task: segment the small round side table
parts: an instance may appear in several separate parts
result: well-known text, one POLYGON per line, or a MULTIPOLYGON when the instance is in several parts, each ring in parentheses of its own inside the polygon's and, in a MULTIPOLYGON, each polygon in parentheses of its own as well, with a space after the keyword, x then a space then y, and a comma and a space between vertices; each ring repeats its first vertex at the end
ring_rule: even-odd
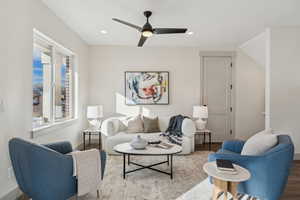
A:
POLYGON ((238 165, 234 164, 233 164, 235 169, 237 170, 237 174, 232 174, 224 172, 224 173, 218 171, 216 164, 216 162, 208 162, 204 164, 203 168, 206 173, 210 176, 212 177, 214 186, 213 193, 213 200, 217 200, 220 193, 220 192, 224 192, 224 200, 227 200, 227 192, 231 193, 232 197, 233 195, 233 200, 238 200, 237 193, 238 195, 237 188, 238 184, 241 182, 248 180, 251 176, 250 172, 246 169, 238 165))

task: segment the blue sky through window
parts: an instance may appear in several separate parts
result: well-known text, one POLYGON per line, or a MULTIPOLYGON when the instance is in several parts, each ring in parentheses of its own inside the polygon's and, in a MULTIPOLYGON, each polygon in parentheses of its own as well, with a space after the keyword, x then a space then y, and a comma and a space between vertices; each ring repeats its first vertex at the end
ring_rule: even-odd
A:
POLYGON ((67 71, 66 66, 65 64, 62 64, 61 69, 61 83, 63 87, 65 86, 66 78, 66 69, 67 71))
POLYGON ((43 65, 41 61, 41 52, 38 48, 34 48, 33 55, 33 82, 34 86, 36 84, 42 84, 43 82, 43 65))
MULTIPOLYGON (((34 48, 33 55, 33 84, 36 85, 42 85, 43 81, 43 65, 41 60, 41 56, 42 52, 38 48, 34 48)), ((65 86, 66 78, 66 65, 64 64, 62 64, 61 69, 61 82, 62 86, 65 86)))

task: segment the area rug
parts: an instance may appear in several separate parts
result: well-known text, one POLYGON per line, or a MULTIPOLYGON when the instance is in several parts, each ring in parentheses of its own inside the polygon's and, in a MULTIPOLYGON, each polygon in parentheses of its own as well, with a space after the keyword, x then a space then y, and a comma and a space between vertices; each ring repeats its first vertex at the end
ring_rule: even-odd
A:
MULTIPOLYGON (((122 175, 123 165, 123 158, 120 156, 108 156, 104 179, 101 186, 100 193, 100 200, 211 200, 212 192, 212 186, 202 168, 203 164, 207 161, 207 157, 210 152, 206 151, 198 151, 190 155, 182 156, 174 156, 174 177, 172 181, 169 176, 147 169, 128 174, 124 180, 122 175)), ((161 157, 148 157, 132 156, 130 160, 144 164, 150 164, 165 160, 167 158, 161 157)), ((77 198, 72 198, 72 200, 97 200, 96 192, 77 198)), ((161 170, 169 170, 167 164, 162 165, 154 167, 161 170)), ((239 200, 246 200, 251 199, 245 195, 243 196, 239 196, 239 200)), ((132 165, 126 169, 135 169, 135 166, 132 165)), ((223 196, 222 194, 218 200, 223 200, 223 196)), ((232 199, 229 193, 228 199, 232 199)))
MULTIPOLYGON (((100 191, 100 199, 103 200, 171 200, 176 199, 207 178, 207 176, 202 168, 203 164, 207 161, 207 157, 210 152, 206 151, 199 151, 190 155, 182 156, 183 155, 174 156, 173 169, 174 176, 172 181, 169 176, 147 169, 127 174, 125 181, 122 176, 123 164, 123 160, 121 156, 108 156, 105 174, 100 191)), ((166 160, 166 157, 148 156, 149 157, 133 156, 132 155, 131 160, 143 164, 149 164, 161 161, 166 160)), ((96 193, 77 198, 81 200, 92 200, 96 199, 96 193)), ((154 167, 161 170, 169 170, 167 164, 162 165, 154 167)), ((130 165, 128 169, 134 169, 137 167, 130 165)), ((209 191, 207 199, 210 199, 211 195, 209 191)))

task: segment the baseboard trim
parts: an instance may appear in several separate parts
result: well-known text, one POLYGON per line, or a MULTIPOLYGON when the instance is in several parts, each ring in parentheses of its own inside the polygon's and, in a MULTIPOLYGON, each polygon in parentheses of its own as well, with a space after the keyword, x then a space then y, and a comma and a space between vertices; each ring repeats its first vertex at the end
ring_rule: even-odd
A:
POLYGON ((22 194, 21 190, 17 187, 16 187, 7 194, 1 198, 0 199, 1 200, 20 200, 22 195, 22 194))
POLYGON ((295 153, 294 156, 294 160, 300 160, 300 153, 295 153))

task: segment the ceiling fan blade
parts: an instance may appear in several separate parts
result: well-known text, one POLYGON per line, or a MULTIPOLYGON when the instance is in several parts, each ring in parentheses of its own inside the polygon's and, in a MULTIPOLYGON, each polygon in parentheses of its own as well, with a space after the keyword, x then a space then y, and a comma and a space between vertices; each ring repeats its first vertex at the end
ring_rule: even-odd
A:
POLYGON ((140 31, 142 31, 142 27, 140 27, 136 25, 130 23, 116 18, 111 19, 115 21, 123 24, 131 27, 136 29, 140 31))
POLYGON ((173 34, 184 33, 188 30, 185 28, 156 28, 153 30, 155 34, 173 34))
POLYGON ((142 34, 138 44, 138 47, 142 47, 145 42, 147 39, 147 37, 144 37, 142 34))

